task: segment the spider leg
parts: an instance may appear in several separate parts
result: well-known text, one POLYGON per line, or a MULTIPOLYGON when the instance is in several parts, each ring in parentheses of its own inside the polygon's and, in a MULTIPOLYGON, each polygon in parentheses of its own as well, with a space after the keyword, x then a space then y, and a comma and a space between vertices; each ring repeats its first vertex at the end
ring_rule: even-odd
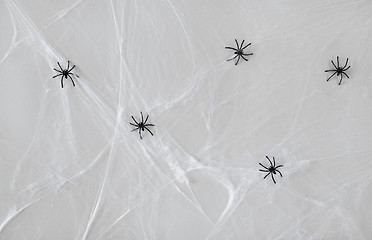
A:
POLYGON ((138 126, 139 124, 132 115, 131 117, 135 122, 138 126))
POLYGON ((279 176, 283 177, 281 172, 279 170, 275 170, 281 175, 279 176))
POLYGON ((341 78, 340 76, 340 80, 338 84, 339 85, 341 85, 341 83, 343 79, 343 75, 341 74, 340 73, 341 78))
POLYGON ((276 184, 276 182, 274 178, 272 173, 271 172, 271 176, 274 183, 276 184))
POLYGON ((334 62, 333 61, 332 59, 331 62, 335 68, 336 70, 337 68, 334 62))
POLYGON ((139 131, 140 139, 142 139, 141 130, 141 128, 139 128, 139 131))
POLYGON ((240 56, 246 61, 248 61, 248 59, 247 59, 242 55, 240 56))
POLYGON ((143 116, 142 112, 140 112, 141 116, 141 123, 143 123, 143 116))
POLYGON ((73 84, 74 88, 75 86, 75 84, 71 76, 69 74, 68 76, 71 80, 73 84))
POLYGON ((236 54, 235 57, 229 59, 226 61, 230 61, 236 58, 237 57, 239 56, 236 54))
POLYGON ((67 71, 69 68, 69 62, 68 60, 68 64, 67 71))
POLYGON ((272 162, 271 161, 267 155, 266 157, 270 163, 271 166, 273 166, 272 162))
POLYGON ((59 65, 59 66, 62 72, 63 72, 63 70, 59 62, 56 63, 59 65))
POLYGON ((136 128, 131 131, 132 132, 138 129, 139 127, 136 128))
POLYGON ((149 117, 149 116, 148 114, 145 120, 144 124, 146 124, 147 121, 149 117))
POLYGON ((347 74, 344 72, 342 72, 343 75, 344 73, 346 77, 349 78, 348 74, 347 74))
POLYGON ((240 59, 240 55, 238 55, 238 58, 235 64, 236 65, 237 65, 240 59))
POLYGON ((349 66, 345 69, 343 69, 343 71, 347 71, 351 66, 349 66))
POLYGON ((267 168, 267 167, 260 163, 258 164, 261 165, 263 167, 268 170, 270 168, 267 168))
MULTIPOLYGON (((75 65, 70 69, 69 68, 68 72, 72 71, 75 67, 75 65)), ((72 74, 72 73, 71 72, 71 74, 72 74)))
POLYGON ((63 76, 62 74, 61 81, 61 85, 63 89, 63 76))
POLYGON ((343 68, 345 68, 347 66, 348 62, 349 59, 347 57, 346 62, 343 68))
POLYGON ((63 73, 61 71, 54 68, 53 67, 54 70, 60 73, 63 73))
POLYGON ((144 127, 145 129, 150 132, 150 133, 153 137, 153 134, 145 125, 144 127))
POLYGON ((55 77, 63 75, 64 74, 58 74, 52 77, 55 78, 55 77))
POLYGON ((236 44, 237 48, 238 49, 239 49, 239 45, 237 40, 235 39, 236 44))
POLYGON ((331 77, 332 78, 337 72, 335 72, 329 77, 328 78, 326 81, 329 81, 331 77))
POLYGON ((332 72, 332 71, 336 72, 336 70, 325 70, 325 72, 332 72))
POLYGON ((269 172, 270 171, 266 170, 259 169, 259 171, 265 172, 269 172))
POLYGON ((143 126, 156 126, 153 124, 146 124, 143 126))
POLYGON ((239 50, 231 47, 225 47, 225 49, 230 49, 236 51, 237 51, 239 50))
POLYGON ((270 173, 269 171, 268 175, 267 173, 263 179, 265 179, 270 173))
POLYGON ((279 165, 274 168, 276 169, 280 167, 283 167, 283 165, 279 165))
POLYGON ((339 56, 337 56, 337 66, 339 69, 339 56))
POLYGON ((246 56, 253 55, 253 53, 245 54, 243 53, 242 55, 246 56))
POLYGON ((133 126, 137 127, 139 126, 132 123, 129 123, 133 126))
POLYGON ((251 43, 247 44, 244 48, 241 49, 243 50, 252 44, 251 43))
POLYGON ((239 49, 242 49, 243 43, 244 45, 245 40, 243 40, 241 44, 239 49))

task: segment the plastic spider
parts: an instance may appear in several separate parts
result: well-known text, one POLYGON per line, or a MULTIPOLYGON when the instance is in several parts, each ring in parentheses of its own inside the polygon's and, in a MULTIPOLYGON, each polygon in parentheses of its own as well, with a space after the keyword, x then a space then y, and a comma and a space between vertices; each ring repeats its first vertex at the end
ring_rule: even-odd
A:
POLYGON ((66 78, 66 80, 68 76, 71 80, 74 87, 75 85, 75 84, 71 76, 69 75, 74 75, 74 74, 70 72, 74 69, 75 65, 70 69, 69 68, 69 62, 68 60, 68 65, 67 69, 63 69, 58 61, 57 63, 59 66, 60 70, 58 70, 54 68, 53 69, 59 73, 60 74, 58 74, 52 77, 54 78, 59 76, 63 76, 61 78, 61 85, 63 89, 63 78, 66 78))
POLYGON ((235 57, 234 55, 234 57, 227 60, 228 61, 232 60, 238 57, 237 61, 236 61, 235 65, 237 65, 241 57, 246 61, 248 61, 249 60, 244 57, 245 56, 253 55, 253 53, 247 53, 249 54, 244 53, 244 49, 251 45, 251 43, 249 43, 245 46, 243 48, 244 41, 246 40, 243 40, 239 47, 238 41, 235 39, 236 44, 237 48, 229 47, 225 47, 225 49, 229 49, 234 50, 235 57))
POLYGON ((137 124, 131 123, 130 123, 131 125, 136 127, 136 128, 132 130, 132 132, 138 129, 140 137, 142 140, 142 136, 141 131, 145 131, 145 128, 153 137, 153 133, 148 129, 148 126, 156 126, 153 124, 146 124, 147 121, 149 117, 149 115, 148 114, 146 118, 144 122, 142 111, 141 113, 140 111, 141 115, 141 122, 137 122, 135 118, 132 115, 131 117, 134 121, 137 124))
POLYGON ((343 73, 348 79, 349 77, 345 71, 346 71, 352 66, 348 66, 347 68, 348 61, 348 57, 344 66, 345 67, 340 67, 339 62, 339 56, 337 56, 337 67, 333 61, 332 59, 331 62, 333 65, 335 69, 329 70, 325 70, 325 72, 335 72, 326 80, 329 81, 336 73, 338 77, 340 74, 340 80, 338 84, 340 86, 343 79, 343 73))
POLYGON ((276 182, 273 176, 274 173, 275 175, 277 171, 280 175, 282 178, 282 173, 278 170, 277 169, 277 168, 282 167, 284 166, 282 165, 275 166, 275 157, 273 157, 273 164, 267 155, 266 157, 267 159, 270 163, 270 167, 267 167, 260 163, 258 164, 265 168, 265 170, 259 169, 259 171, 266 172, 268 172, 263 179, 265 179, 270 173, 272 178, 272 179, 275 184, 276 184, 276 182))

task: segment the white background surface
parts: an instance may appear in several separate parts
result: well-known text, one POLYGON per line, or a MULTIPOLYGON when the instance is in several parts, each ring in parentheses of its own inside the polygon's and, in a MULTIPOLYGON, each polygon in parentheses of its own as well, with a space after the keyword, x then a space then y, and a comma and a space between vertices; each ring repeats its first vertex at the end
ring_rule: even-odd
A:
POLYGON ((64 239, 186 240, 307 239, 372 239, 372 212, 372 76, 372 1, 236 0, 229 1, 171 0, 80 1, 2 0, 0 4, 0 177, 0 239, 64 239), (235 45, 234 38, 253 43, 247 50, 255 54, 237 65, 226 60, 234 55, 223 47, 235 45), (141 111, 150 115, 149 122, 155 124, 153 136, 146 132, 142 141, 129 124, 132 115, 138 119, 141 111), (340 87, 337 76, 325 82, 329 74, 323 71, 332 68, 331 62, 337 55, 343 64, 348 56, 351 69, 340 87), (75 66, 75 88, 67 78, 62 89, 58 78, 53 78, 58 60, 65 68, 69 59, 75 66), (277 185, 260 171, 259 162, 268 165, 265 155, 276 158, 284 177, 276 175, 277 185))

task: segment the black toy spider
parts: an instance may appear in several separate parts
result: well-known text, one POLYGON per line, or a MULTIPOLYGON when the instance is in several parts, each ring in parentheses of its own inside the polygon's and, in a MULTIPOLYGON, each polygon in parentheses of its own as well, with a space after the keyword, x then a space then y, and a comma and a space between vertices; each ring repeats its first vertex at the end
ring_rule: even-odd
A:
POLYGON ((148 129, 148 126, 156 126, 153 124, 146 124, 147 121, 149 117, 149 115, 148 114, 146 118, 144 122, 142 111, 141 113, 140 111, 141 115, 141 122, 138 123, 134 117, 132 115, 131 117, 134 121, 137 124, 130 123, 131 125, 136 127, 136 128, 132 130, 132 132, 138 129, 140 137, 142 140, 142 136, 141 131, 145 131, 145 128, 153 137, 153 133, 148 129))
POLYGON ((63 89, 63 79, 65 76, 66 80, 68 76, 71 80, 74 87, 75 85, 75 84, 71 76, 69 75, 74 75, 74 74, 70 72, 74 69, 75 65, 70 69, 69 68, 69 62, 68 60, 68 65, 67 69, 63 69, 58 61, 57 63, 59 66, 60 70, 58 70, 54 68, 53 69, 59 73, 60 74, 58 74, 52 77, 54 78, 59 76, 63 76, 61 78, 61 85, 63 89))
POLYGON ((338 77, 340 74, 340 80, 338 84, 340 86, 343 79, 343 73, 348 79, 349 77, 345 71, 346 71, 352 66, 348 66, 347 68, 348 61, 348 57, 344 66, 345 67, 340 67, 339 62, 339 56, 337 56, 337 67, 333 61, 332 59, 331 62, 333 65, 335 69, 329 70, 325 70, 325 72, 335 72, 326 80, 329 81, 336 73, 338 77))
POLYGON ((284 166, 282 165, 275 166, 275 157, 273 157, 273 164, 267 155, 266 157, 267 159, 270 163, 270 167, 267 167, 260 163, 258 164, 265 168, 265 170, 259 169, 259 171, 266 172, 268 172, 263 179, 265 179, 270 173, 272 178, 272 179, 275 184, 276 184, 276 182, 273 176, 274 173, 275 175, 277 171, 280 175, 282 178, 282 173, 278 170, 277 169, 277 168, 282 167, 284 166))
POLYGON ((229 49, 234 50, 235 57, 234 55, 234 57, 227 60, 228 61, 235 59, 237 56, 238 58, 235 64, 236 65, 237 65, 241 57, 246 61, 248 61, 249 60, 244 57, 245 56, 253 55, 253 53, 247 53, 249 54, 244 53, 244 49, 251 45, 251 43, 249 43, 245 46, 243 48, 244 41, 246 40, 243 40, 239 47, 238 41, 235 39, 236 44, 237 48, 229 47, 225 47, 225 49, 229 49))

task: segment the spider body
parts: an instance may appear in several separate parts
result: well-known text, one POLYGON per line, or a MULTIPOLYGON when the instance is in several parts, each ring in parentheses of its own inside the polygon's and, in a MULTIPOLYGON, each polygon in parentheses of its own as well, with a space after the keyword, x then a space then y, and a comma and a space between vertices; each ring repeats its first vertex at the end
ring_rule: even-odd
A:
POLYGON ((60 74, 58 74, 52 77, 54 78, 59 76, 63 76, 61 78, 61 85, 63 89, 63 81, 64 77, 66 79, 69 77, 74 87, 75 85, 75 84, 71 76, 69 75, 73 75, 75 74, 70 72, 75 68, 75 64, 70 70, 69 66, 69 62, 68 60, 68 65, 67 69, 63 69, 58 61, 57 63, 59 66, 60 70, 58 70, 54 68, 54 70, 58 72, 60 74))
POLYGON ((340 80, 338 84, 340 86, 343 79, 343 75, 344 75, 348 78, 349 78, 348 74, 345 72, 352 66, 347 66, 348 62, 348 58, 347 57, 346 62, 344 66, 342 67, 340 66, 339 61, 339 56, 337 56, 337 67, 336 65, 333 61, 332 59, 331 62, 335 69, 325 70, 325 72, 333 72, 333 74, 328 77, 327 81, 329 81, 336 73, 336 76, 340 76, 340 80))
POLYGON ((139 129, 141 129, 141 131, 145 131, 145 127, 144 123, 140 122, 138 125, 139 129))
POLYGON ((266 172, 267 172, 263 179, 264 179, 269 175, 271 175, 273 181, 276 185, 276 182, 273 175, 276 175, 274 174, 279 173, 282 178, 282 173, 278 170, 277 169, 281 167, 283 167, 283 165, 280 165, 276 166, 275 159, 275 157, 273 157, 273 161, 272 163, 268 156, 266 156, 266 158, 270 163, 270 167, 267 167, 260 163, 258 164, 264 168, 265 169, 259 169, 259 171, 266 172))
POLYGON ((136 128, 132 130, 132 132, 138 130, 140 138, 141 139, 142 139, 142 135, 141 132, 144 132, 146 129, 153 137, 153 134, 149 129, 148 127, 152 126, 156 126, 153 124, 147 124, 147 121, 149 117, 149 115, 148 114, 146 118, 144 122, 144 120, 142 112, 140 112, 141 116, 141 121, 139 121, 137 122, 135 118, 132 115, 131 117, 135 123, 129 123, 133 126, 136 127, 136 128))
POLYGON ((230 61, 236 58, 237 58, 235 65, 237 65, 240 59, 241 58, 242 58, 246 61, 248 61, 248 59, 243 56, 246 56, 253 55, 253 53, 244 53, 244 49, 251 45, 251 43, 249 43, 245 46, 243 47, 245 40, 242 41, 240 45, 240 47, 238 42, 235 38, 235 41, 237 48, 229 47, 225 47, 225 49, 229 49, 234 50, 234 52, 235 56, 227 60, 228 61, 230 61))
POLYGON ((63 78, 64 76, 67 80, 68 75, 68 71, 67 70, 63 70, 62 72, 63 78))

